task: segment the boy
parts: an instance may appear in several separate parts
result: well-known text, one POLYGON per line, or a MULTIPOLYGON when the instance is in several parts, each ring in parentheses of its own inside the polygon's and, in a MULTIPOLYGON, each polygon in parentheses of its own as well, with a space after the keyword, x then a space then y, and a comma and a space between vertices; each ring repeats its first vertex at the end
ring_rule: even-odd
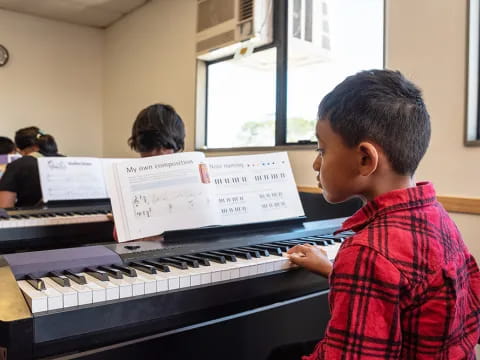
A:
POLYGON ((326 200, 334 203, 344 201, 354 196, 361 197, 368 203, 343 224, 342 230, 352 230, 356 233, 344 242, 332 266, 325 254, 314 246, 302 245, 289 249, 291 261, 310 270, 330 277, 330 302, 331 318, 324 338, 316 347, 313 354, 302 359, 475 359, 475 348, 480 336, 480 272, 474 259, 467 249, 455 225, 446 212, 436 200, 433 185, 429 182, 414 184, 413 175, 428 146, 430 135, 430 119, 419 90, 398 72, 374 70, 361 72, 346 79, 324 98, 319 106, 316 134, 318 139, 318 155, 313 166, 326 200))
MULTIPOLYGON (((131 149, 139 153, 142 158, 147 157, 172 154, 183 151, 184 149, 185 129, 183 121, 172 106, 165 104, 156 103, 149 106, 141 110, 137 116, 132 127, 132 131, 128 143, 131 149)), ((163 236, 154 236, 142 239, 143 240, 162 241, 163 236)), ((113 237, 115 241, 119 241, 115 226, 113 232, 113 237)))

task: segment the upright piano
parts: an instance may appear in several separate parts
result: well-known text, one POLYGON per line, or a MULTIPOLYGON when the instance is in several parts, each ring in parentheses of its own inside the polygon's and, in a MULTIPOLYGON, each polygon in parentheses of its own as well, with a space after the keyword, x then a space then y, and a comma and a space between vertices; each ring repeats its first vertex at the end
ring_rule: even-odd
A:
MULTIPOLYGON (((321 339, 329 317, 327 279, 293 266, 284 255, 291 246, 306 242, 324 247, 332 260, 348 233, 332 234, 341 226, 342 218, 318 220, 313 217, 307 219, 166 233, 162 242, 141 241, 118 244, 107 241, 88 244, 84 246, 55 248, 50 240, 42 239, 46 250, 9 253, 0 257, 0 359, 130 359, 134 358, 185 359, 267 359, 272 350, 286 344, 321 339)), ((338 206, 326 205, 322 217, 327 218, 330 211, 336 215, 348 216, 360 206, 357 202, 338 206)), ((0 243, 9 241, 0 236, 0 243)))

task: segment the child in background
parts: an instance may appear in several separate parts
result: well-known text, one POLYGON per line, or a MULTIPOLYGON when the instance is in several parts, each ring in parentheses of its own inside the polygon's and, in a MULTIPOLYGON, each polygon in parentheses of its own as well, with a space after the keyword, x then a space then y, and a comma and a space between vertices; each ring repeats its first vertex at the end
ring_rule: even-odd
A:
POLYGON ((24 156, 7 165, 6 170, 0 181, 0 208, 8 208, 17 207, 34 206, 40 203, 42 198, 38 168, 37 158, 44 156, 60 156, 57 151, 57 146, 54 137, 44 133, 37 127, 33 126, 18 130, 15 135, 15 144, 19 151, 24 156))
MULTIPOLYGON (((146 157, 171 154, 178 152, 183 151, 184 147, 185 129, 183 121, 172 106, 163 104, 153 104, 140 111, 132 127, 131 137, 128 139, 128 143, 132 150, 136 151, 142 157, 146 157)), ((161 240, 161 237, 144 238, 143 240, 161 240)), ((114 227, 113 238, 118 241, 116 230, 114 227)))
MULTIPOLYGON (((15 159, 14 157, 12 160, 12 155, 16 154, 16 147, 14 143, 10 138, 6 137, 1 137, 0 135, 0 178, 2 177, 4 172, 5 172, 7 164, 15 159)), ((20 157, 20 155, 17 156, 20 157)))
POLYGON ((0 155, 4 155, 15 154, 16 152, 16 147, 13 141, 9 138, 0 136, 0 155))
POLYGON ((480 337, 480 273, 477 264, 465 245, 457 228, 444 209, 437 201, 433 185, 428 182, 415 184, 413 175, 427 149, 430 137, 430 119, 419 89, 398 72, 378 70, 359 72, 346 79, 324 98, 319 106, 316 133, 318 140, 318 155, 313 165, 320 186, 327 201, 334 203, 341 202, 355 196, 361 196, 367 203, 343 224, 342 231, 352 230, 356 233, 344 242, 332 266, 323 250, 309 245, 299 245, 289 250, 291 261, 312 271, 329 277, 331 318, 324 338, 305 360, 322 359, 475 359, 475 347, 480 337))

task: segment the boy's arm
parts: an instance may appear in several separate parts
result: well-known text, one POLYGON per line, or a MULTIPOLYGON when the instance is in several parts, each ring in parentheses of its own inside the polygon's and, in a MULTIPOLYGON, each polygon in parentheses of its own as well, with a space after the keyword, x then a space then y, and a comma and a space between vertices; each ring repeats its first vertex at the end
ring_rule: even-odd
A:
POLYGON ((398 270, 385 258, 377 252, 367 247, 354 245, 345 248, 340 252, 335 261, 330 279, 330 295, 331 319, 328 326, 325 337, 315 350, 314 354, 305 359, 367 359, 377 360, 382 358, 395 359, 400 357, 402 339, 399 296, 402 278, 398 270))

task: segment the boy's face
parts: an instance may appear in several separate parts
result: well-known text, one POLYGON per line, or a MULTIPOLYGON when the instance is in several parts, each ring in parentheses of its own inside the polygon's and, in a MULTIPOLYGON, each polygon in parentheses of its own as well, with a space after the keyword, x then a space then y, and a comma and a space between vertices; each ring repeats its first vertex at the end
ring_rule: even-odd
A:
POLYGON ((335 203, 341 202, 347 200, 357 194, 357 186, 356 181, 358 174, 357 163, 358 154, 355 148, 350 148, 345 145, 342 138, 332 130, 329 120, 322 119, 317 121, 316 130, 316 134, 318 141, 318 154, 313 164, 313 168, 318 173, 317 178, 319 186, 323 191, 323 195, 328 202, 335 203))

